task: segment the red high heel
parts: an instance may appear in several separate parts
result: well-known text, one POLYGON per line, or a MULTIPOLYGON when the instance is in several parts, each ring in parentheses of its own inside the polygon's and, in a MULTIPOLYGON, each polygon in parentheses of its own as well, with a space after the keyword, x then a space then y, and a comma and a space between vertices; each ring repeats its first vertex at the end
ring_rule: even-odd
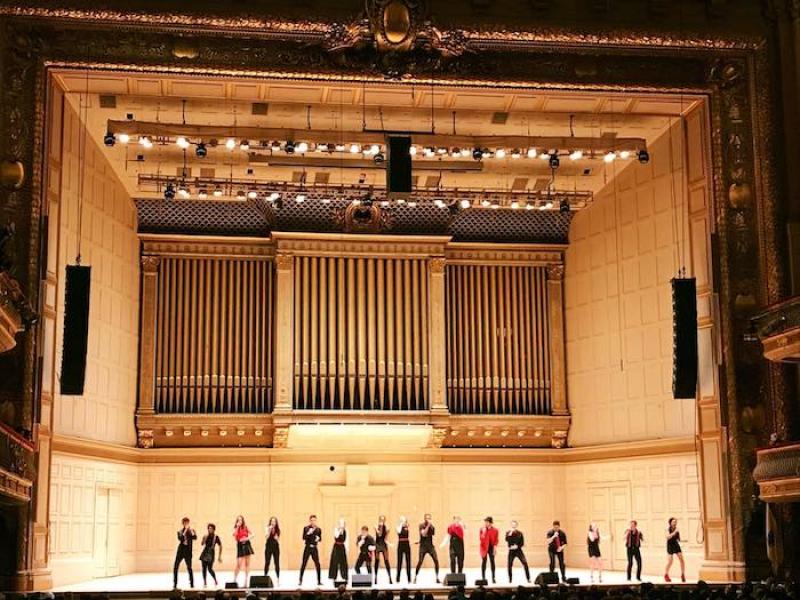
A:
POLYGON ((666 574, 664 576, 665 582, 671 582, 671 579, 669 575, 669 574, 664 573, 666 574))

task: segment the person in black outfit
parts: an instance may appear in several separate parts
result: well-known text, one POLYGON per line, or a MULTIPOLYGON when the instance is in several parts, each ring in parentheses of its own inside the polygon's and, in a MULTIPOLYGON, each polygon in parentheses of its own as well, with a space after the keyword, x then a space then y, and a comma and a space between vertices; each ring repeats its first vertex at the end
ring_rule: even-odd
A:
POLYGON ((357 539, 357 546, 359 550, 359 555, 355 567, 355 572, 360 575, 360 569, 364 564, 366 566, 368 574, 372 575, 372 566, 373 554, 375 550, 375 539, 369 535, 369 529, 366 525, 361 527, 361 531, 357 539))
POLYGON ((602 557, 600 549, 600 542, 601 538, 598 525, 593 522, 589 524, 587 535, 587 547, 589 559, 590 571, 590 581, 594 582, 594 574, 597 570, 599 582, 602 583, 602 557))
POLYGON ((636 580, 641 581, 642 562, 640 548, 644 538, 642 532, 638 529, 637 520, 631 520, 629 529, 625 533, 625 542, 627 554, 627 581, 631 580, 633 561, 635 558, 637 565, 636 580))
POLYGON ((387 538, 389 531, 386 525, 386 517, 382 514, 375 529, 375 541, 374 564, 375 584, 378 584, 378 573, 380 558, 382 555, 389 580, 389 584, 392 584, 391 571, 388 556, 388 549, 387 538))
POLYGON ((414 579, 414 583, 416 583, 418 575, 426 555, 430 555, 434 563, 436 583, 440 583, 439 574, 439 565, 438 558, 433 541, 433 537, 435 533, 435 528, 432 523, 430 514, 425 514, 424 520, 419 526, 420 537, 419 546, 419 556, 414 579))
POLYGON ((317 525, 317 520, 316 515, 310 515, 308 524, 304 527, 302 536, 305 545, 302 560, 299 578, 299 585, 302 585, 303 577, 307 562, 310 557, 316 568, 318 585, 322 586, 321 577, 321 571, 318 548, 318 545, 321 540, 321 530, 317 525))
POLYGON ((178 571, 181 561, 185 562, 189 578, 191 588, 194 588, 192 565, 191 567, 192 553, 192 542, 197 539, 196 531, 190 527, 190 521, 188 517, 182 518, 182 528, 177 531, 177 538, 179 543, 177 548, 173 571, 173 578, 174 588, 177 589, 178 571))
POLYGON ((441 545, 442 546, 449 541, 449 552, 451 569, 450 573, 462 573, 464 561, 464 534, 465 527, 460 516, 453 516, 453 521, 447 530, 446 536, 441 545))
POLYGON ((398 543, 397 556, 398 560, 396 577, 397 583, 399 581, 404 559, 405 563, 407 576, 407 581, 411 584, 411 556, 408 521, 405 516, 401 516, 399 525, 397 526, 398 538, 398 543))
POLYGON ((276 579, 279 583, 280 571, 280 544, 279 546, 280 530, 279 523, 277 518, 273 516, 270 519, 266 528, 265 537, 266 537, 265 548, 265 559, 264 576, 268 575, 268 571, 272 560, 274 560, 276 579))
POLYGON ((564 549, 567 544, 567 538, 565 533, 560 528, 560 522, 556 520, 553 523, 553 528, 546 533, 546 542, 548 546, 549 560, 549 570, 551 573, 555 572, 555 565, 556 557, 558 560, 562 581, 566 582, 564 554, 564 549))
POLYGON ((513 582, 513 563, 515 559, 519 559, 524 568, 526 579, 529 584, 531 582, 529 568, 523 549, 524 543, 524 535, 517 529, 518 525, 517 521, 511 521, 511 528, 506 532, 505 539, 509 547, 508 562, 507 566, 509 583, 513 582))
POLYGON ((204 588, 207 584, 207 573, 212 576, 215 585, 218 584, 215 572, 213 566, 215 559, 215 546, 219 545, 220 552, 218 561, 221 562, 222 544, 220 539, 215 532, 215 526, 212 522, 207 525, 207 533, 203 538, 201 543, 203 547, 200 557, 203 581, 204 588))
POLYGON ((674 556, 677 555, 679 560, 681 571, 681 580, 685 583, 685 564, 680 543, 681 538, 677 523, 677 518, 671 517, 668 521, 668 528, 666 533, 668 560, 665 571, 665 582, 671 582, 669 573, 672 565, 674 556))
POLYGON ((348 571, 347 548, 348 538, 345 520, 340 518, 338 524, 333 533, 334 542, 329 563, 329 578, 335 581, 337 574, 341 574, 341 580, 348 581, 348 571))

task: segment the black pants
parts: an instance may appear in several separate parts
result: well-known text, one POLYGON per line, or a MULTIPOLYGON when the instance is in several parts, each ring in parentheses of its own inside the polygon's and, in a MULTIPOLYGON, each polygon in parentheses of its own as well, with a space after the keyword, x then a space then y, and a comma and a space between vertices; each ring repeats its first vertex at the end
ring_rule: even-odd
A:
POLYGON ((372 574, 372 562, 371 557, 369 552, 365 553, 360 551, 357 561, 355 565, 355 572, 360 575, 360 568, 366 564, 367 572, 368 574, 372 574))
POLYGON ((415 578, 421 569, 424 559, 426 555, 430 555, 434 563, 436 577, 438 580, 439 564, 438 558, 435 547, 431 545, 420 545, 419 553, 419 557, 415 572, 415 578))
POLYGON ((190 587, 194 587, 193 574, 191 563, 191 549, 187 546, 181 545, 178 546, 174 563, 173 574, 174 587, 177 587, 179 565, 182 561, 185 562, 188 574, 189 575, 190 587))
POLYGON ((641 580, 642 559, 641 558, 640 547, 627 547, 627 579, 630 580, 631 578, 631 573, 634 559, 636 560, 637 566, 637 574, 636 576, 637 580, 641 580))
POLYGON ((273 541, 268 541, 265 547, 265 561, 264 574, 267 575, 271 563, 274 558, 276 577, 280 577, 280 548, 278 543, 273 541))
POLYGON ((492 581, 495 582, 495 562, 494 549, 490 548, 486 556, 482 557, 481 570, 481 578, 485 580, 486 578, 486 572, 487 558, 489 562, 491 569, 492 581))
MULTIPOLYGON (((374 566, 375 580, 377 584, 378 571, 380 562, 380 558, 382 555, 390 583, 392 582, 391 573, 391 569, 388 557, 388 551, 386 547, 383 547, 376 549, 374 559, 374 566)), ((399 578, 399 572, 398 574, 398 580, 399 578)))
POLYGON ((549 569, 550 573, 555 572, 555 565, 556 559, 558 559, 560 572, 561 572, 562 580, 566 580, 565 571, 565 563, 564 558, 563 551, 559 552, 554 551, 549 549, 549 569))
POLYGON ((299 577, 301 584, 302 582, 304 573, 309 557, 313 562, 316 569, 318 584, 321 585, 321 570, 318 549, 316 546, 312 546, 306 545, 304 549, 299 577))
POLYGON ((463 573, 464 557, 464 548, 463 544, 460 540, 454 543, 451 541, 449 549, 450 563, 450 573, 463 573))
POLYGON ((213 569, 213 562, 208 562, 201 560, 203 582, 205 586, 207 579, 207 574, 210 574, 213 579, 215 584, 217 584, 217 580, 215 572, 213 569))
POLYGON ((530 580, 529 566, 522 548, 518 548, 513 550, 509 550, 508 561, 508 567, 507 565, 509 582, 512 582, 513 572, 513 564, 515 559, 519 559, 524 568, 526 579, 530 583, 530 580))
POLYGON ((404 560, 406 568, 408 582, 411 582, 411 551, 409 541, 402 541, 398 543, 397 554, 398 559, 396 580, 399 582, 404 560))

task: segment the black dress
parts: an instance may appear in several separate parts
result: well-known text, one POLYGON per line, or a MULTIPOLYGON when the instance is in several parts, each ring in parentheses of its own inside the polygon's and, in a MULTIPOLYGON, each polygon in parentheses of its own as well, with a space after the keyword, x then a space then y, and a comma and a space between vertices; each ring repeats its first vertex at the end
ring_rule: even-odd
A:
POLYGON ((601 554, 599 546, 600 538, 598 534, 594 540, 587 536, 587 542, 588 554, 590 558, 600 558, 601 554))
POLYGON ((348 581, 348 568, 347 553, 345 545, 347 538, 346 530, 342 529, 337 537, 335 537, 331 553, 331 557, 329 565, 329 579, 337 580, 337 573, 341 575, 341 580, 348 581))
MULTIPOLYGON (((680 544, 680 535, 679 530, 675 535, 667 540, 667 553, 671 555, 683 553, 680 544)), ((676 530, 673 528, 668 529, 668 533, 672 534, 676 530)))
POLYGON ((244 536, 240 536, 238 531, 235 532, 235 536, 237 543, 237 558, 249 556, 255 554, 251 543, 249 539, 250 532, 251 531, 247 530, 247 539, 240 539, 240 537, 246 537, 244 536))

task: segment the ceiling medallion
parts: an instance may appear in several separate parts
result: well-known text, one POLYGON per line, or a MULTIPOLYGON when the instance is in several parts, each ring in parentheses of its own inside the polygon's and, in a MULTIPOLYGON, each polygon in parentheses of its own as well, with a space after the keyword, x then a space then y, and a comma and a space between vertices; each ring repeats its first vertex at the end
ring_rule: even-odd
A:
POLYGON ((388 211, 384 211, 375 203, 366 203, 354 201, 343 207, 336 209, 332 216, 333 223, 347 233, 377 233, 392 230, 392 218, 388 211))

